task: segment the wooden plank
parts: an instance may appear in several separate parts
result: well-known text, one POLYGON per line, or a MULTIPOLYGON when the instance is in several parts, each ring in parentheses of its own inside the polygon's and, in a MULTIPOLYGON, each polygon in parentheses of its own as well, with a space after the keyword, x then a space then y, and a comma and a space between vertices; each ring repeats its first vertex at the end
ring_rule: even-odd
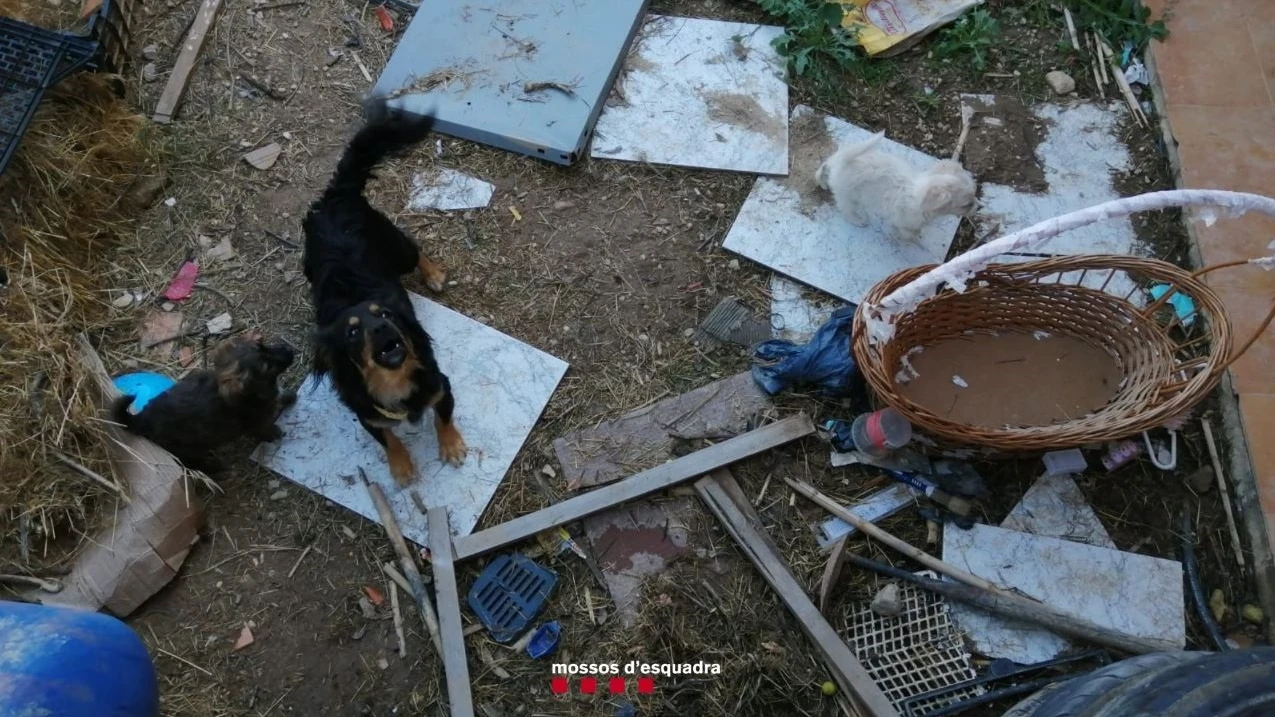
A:
POLYGON ((716 516, 798 621, 806 635, 817 648, 840 690, 850 698, 856 710, 866 717, 900 717, 898 712, 871 678, 841 637, 822 615, 790 572, 775 545, 761 526, 753 524, 744 514, 744 510, 731 496, 734 480, 727 471, 719 471, 696 482, 695 488, 700 497, 716 516))
POLYGON ((156 106, 153 119, 157 123, 166 124, 172 120, 188 86, 189 80, 222 3, 222 0, 203 0, 183 44, 183 48, 175 63, 167 84, 156 106))
POLYGON ((644 496, 705 474, 713 470, 747 458, 813 433, 816 427, 808 416, 803 413, 770 424, 633 475, 627 478, 482 531, 457 538, 455 544, 456 560, 464 560, 529 538, 545 530, 581 519, 627 501, 644 496))
POLYGON ((454 552, 449 520, 446 508, 431 508, 427 513, 431 563, 433 570, 440 633, 444 649, 442 653, 446 678, 447 696, 452 717, 473 717, 475 713, 473 707, 464 637, 464 629, 461 613, 461 603, 455 575, 454 552))

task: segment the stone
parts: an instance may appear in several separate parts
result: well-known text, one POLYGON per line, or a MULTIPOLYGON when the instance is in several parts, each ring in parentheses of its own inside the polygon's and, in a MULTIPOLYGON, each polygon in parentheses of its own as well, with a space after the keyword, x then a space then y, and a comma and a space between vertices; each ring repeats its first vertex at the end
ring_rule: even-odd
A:
POLYGON ((142 69, 142 78, 144 82, 153 82, 158 79, 158 69, 156 63, 152 62, 147 62, 142 69))
POLYGON ((148 61, 153 61, 157 59, 159 55, 159 47, 153 43, 142 48, 141 54, 144 59, 148 61))
POLYGON ((1185 478, 1185 482, 1195 494, 1203 494, 1209 492, 1215 483, 1215 476, 1212 468, 1208 466, 1203 466, 1198 469, 1185 478))
POLYGON ((1065 95, 1074 91, 1076 87, 1076 83, 1072 77, 1066 73, 1058 70, 1046 73, 1045 80, 1057 95, 1065 95))
POLYGON ((1241 609, 1241 617, 1246 621, 1257 625, 1261 625, 1264 619, 1264 614, 1262 610, 1259 606, 1252 604, 1244 604, 1241 609))
POLYGON ((880 590, 873 599, 870 605, 871 610, 879 615, 893 617, 900 615, 904 609, 898 586, 894 584, 889 584, 880 590))

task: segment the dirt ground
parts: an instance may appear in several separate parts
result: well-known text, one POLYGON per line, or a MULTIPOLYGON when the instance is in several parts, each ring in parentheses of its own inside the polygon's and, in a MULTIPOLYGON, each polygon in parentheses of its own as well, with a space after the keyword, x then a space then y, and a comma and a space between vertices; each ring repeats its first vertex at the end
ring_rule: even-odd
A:
MULTIPOLYGON (((750 176, 587 160, 565 168, 442 137, 383 170, 372 196, 450 269, 444 304, 569 362, 571 367, 491 504, 480 528, 541 507, 565 496, 565 487, 540 471, 554 462, 549 443, 562 434, 748 368, 748 355, 734 347, 706 351, 689 342, 688 334, 725 294, 767 307, 769 272, 722 250, 721 243, 754 180, 750 176), (497 186, 490 208, 467 212, 402 214, 411 174, 437 165, 465 170, 497 186)), ((98 338, 108 367, 183 371, 199 364, 207 347, 197 329, 214 316, 229 311, 236 331, 255 328, 305 348, 310 314, 300 263, 300 218, 330 173, 359 116, 359 99, 383 66, 398 37, 381 32, 370 6, 347 2, 258 3, 226 0, 175 123, 166 129, 174 156, 166 198, 144 217, 136 246, 117 257, 116 286, 159 293, 183 258, 229 238, 235 257, 203 266, 195 296, 180 307, 192 336, 143 353, 132 330, 98 338), (277 164, 262 172, 241 161, 241 154, 271 141, 284 147, 277 164)), ((404 608, 408 656, 400 658, 386 606, 365 615, 358 602, 367 587, 389 590, 378 566, 394 557, 379 527, 256 466, 245 444, 210 502, 208 526, 179 578, 130 620, 155 652, 168 716, 443 714, 441 672, 413 610, 404 608), (238 652, 231 648, 246 624, 255 642, 238 652)), ((826 674, 784 608, 720 530, 699 511, 704 527, 731 570, 711 561, 687 560, 654 582, 637 628, 589 624, 585 595, 605 607, 605 594, 581 562, 569 554, 549 561, 562 577, 546 617, 561 619, 565 629, 559 661, 720 661, 727 673, 722 678, 665 680, 655 695, 633 699, 641 715, 833 715, 836 706, 818 690, 826 674)), ((985 73, 931 56, 929 42, 869 70, 795 82, 790 97, 936 155, 949 154, 959 132, 959 92, 1005 92, 1028 104, 1045 99, 1044 72, 1066 64, 1058 44, 1066 31, 1044 4, 989 0, 986 5, 1006 29, 985 73)), ((1185 502, 1197 502, 1181 480, 1139 462, 1113 475, 1090 475, 1080 482, 1120 549, 1176 557, 1175 519, 1185 502)), ((607 699, 550 696, 548 666, 475 636, 468 643, 476 702, 505 715, 611 715, 617 705, 607 699), (500 679, 482 654, 511 674, 500 679)), ((826 468, 826 447, 810 438, 740 464, 733 470, 748 495, 759 496, 769 476, 794 476, 847 503, 871 490, 867 472, 826 468)), ((823 566, 809 527, 824 516, 772 485, 758 508, 800 582, 815 589, 823 566)), ((139 60, 130 81, 146 111, 155 105, 197 0, 148 3, 138 46, 156 45, 158 80, 144 81, 139 60)), ((1204 584, 1223 589, 1232 606, 1253 600, 1248 582, 1235 572, 1215 491, 1198 499, 1204 584)), ((1126 193, 1171 186, 1166 162, 1155 135, 1130 125, 1125 132, 1137 167, 1118 182, 1126 193)), ((980 466, 994 490, 983 519, 997 523, 1039 473, 1035 463, 980 466)), ((767 22, 754 5, 717 0, 660 0, 651 12, 767 22)), ((1139 231, 1168 258, 1183 258, 1185 237, 1171 212, 1144 220, 1139 231)), ((839 628, 850 610, 874 592, 876 579, 848 568, 830 614, 839 628)), ((1179 474, 1186 475, 1208 458, 1194 427, 1182 437, 1179 474)), ((882 525, 916 542, 924 542, 925 524, 910 510, 882 525)), ((785 396, 783 408, 843 418, 841 405, 785 396)), ((164 309, 152 300, 119 310, 142 320, 164 309)), ((975 242, 973 227, 965 222, 953 252, 975 242)), ((301 382, 309 354, 285 378, 291 386, 301 382)), ((459 578, 465 591, 480 565, 465 564, 459 578)), ((995 160, 985 147, 970 147, 972 161, 995 160)), ((1093 95, 1083 71, 1074 71, 1083 98, 1093 95)), ((876 559, 898 559, 872 546, 859 547, 876 559)), ((1191 615, 1191 644, 1203 644, 1202 633, 1191 615)))

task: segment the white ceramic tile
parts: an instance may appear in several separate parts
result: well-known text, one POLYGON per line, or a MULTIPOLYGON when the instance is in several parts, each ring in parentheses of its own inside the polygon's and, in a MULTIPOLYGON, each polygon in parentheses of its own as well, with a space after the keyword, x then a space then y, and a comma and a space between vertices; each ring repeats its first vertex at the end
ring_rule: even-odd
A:
MULTIPOLYGON (((1128 149, 1119 136, 1120 125, 1125 113, 1125 105, 1119 102, 1101 103, 1080 102, 1072 105, 1044 104, 1031 109, 1045 127, 1045 137, 1034 152, 1042 167, 1049 190, 1040 194, 1024 192, 1010 187, 987 183, 980 183, 979 236, 992 232, 991 239, 1067 213, 1119 198, 1114 186, 1114 173, 1127 170, 1131 167, 1128 149)), ((1042 244, 1035 252, 1043 254, 1066 255, 1100 253, 1143 253, 1129 218, 1117 218, 1062 233, 1042 244)), ((988 95, 961 95, 965 104, 976 106, 995 105, 995 97, 988 95)), ((974 122, 982 121, 981 114, 974 122)))
POLYGON ((495 188, 489 183, 449 168, 441 168, 434 172, 415 174, 412 181, 412 188, 407 205, 408 211, 443 210, 455 210, 487 207, 490 202, 495 188))
POLYGON ((1046 476, 1037 480, 1001 524, 1002 528, 1035 535, 1075 541, 1115 550, 1116 546, 1073 478, 1069 475, 1046 476))
MULTIPOLYGON (((874 226, 858 228, 846 221, 827 192, 819 192, 816 199, 802 198, 800 187, 808 187, 824 157, 804 151, 797 145, 798 135, 793 133, 791 174, 783 179, 762 177, 757 180, 724 241, 725 248, 795 280, 852 303, 860 303, 872 286, 896 272, 919 264, 942 263, 960 222, 956 217, 941 217, 926 227, 918 243, 890 241, 874 226)), ((823 117, 825 131, 837 144, 864 140, 875 134, 834 117, 823 117)), ((903 158, 920 169, 938 160, 885 137, 876 148, 903 158)), ((789 130, 810 113, 818 114, 807 106, 794 108, 789 130)))
POLYGON ((669 165, 781 175, 788 172, 788 87, 785 80, 785 64, 771 44, 784 30, 779 27, 652 15, 635 44, 597 122, 591 147, 591 157, 669 165))
POLYGON ((454 419, 471 452, 459 469, 440 462, 431 412, 427 412, 419 426, 402 426, 397 432, 417 464, 418 482, 402 490, 390 475, 384 452, 337 397, 326 381, 316 386, 309 378, 298 391, 298 402, 278 421, 286 436, 277 444, 261 444, 252 457, 277 473, 379 524, 376 510, 358 476, 359 466, 383 488, 406 537, 422 545, 427 543, 427 518, 415 505, 410 493, 414 489, 427 507, 446 505, 454 534, 470 534, 568 368, 563 361, 414 293, 411 297, 417 316, 434 339, 436 358, 452 385, 456 403, 454 419))
MULTIPOLYGON (((994 583, 1015 588, 1054 607, 1122 634, 1167 641, 1180 647, 1185 645, 1184 593, 1181 564, 1174 561, 1024 533, 981 524, 965 531, 949 523, 944 527, 942 557, 944 561, 994 583)), ((1004 619, 954 602, 951 615, 978 654, 1027 664, 1053 658, 1071 647, 1067 639, 1033 625, 1004 619)))

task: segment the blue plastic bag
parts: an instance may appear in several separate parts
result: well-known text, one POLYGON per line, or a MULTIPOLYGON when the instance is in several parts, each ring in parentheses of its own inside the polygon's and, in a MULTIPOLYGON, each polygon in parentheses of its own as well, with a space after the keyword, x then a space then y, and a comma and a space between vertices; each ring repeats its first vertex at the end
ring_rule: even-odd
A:
POLYGON ((850 305, 837 310, 804 346, 785 340, 771 340, 757 345, 754 349, 754 360, 774 363, 770 365, 754 365, 751 371, 755 381, 769 396, 798 387, 811 389, 821 396, 832 398, 850 398, 858 403, 866 400, 866 386, 851 352, 852 327, 856 306, 850 305))

